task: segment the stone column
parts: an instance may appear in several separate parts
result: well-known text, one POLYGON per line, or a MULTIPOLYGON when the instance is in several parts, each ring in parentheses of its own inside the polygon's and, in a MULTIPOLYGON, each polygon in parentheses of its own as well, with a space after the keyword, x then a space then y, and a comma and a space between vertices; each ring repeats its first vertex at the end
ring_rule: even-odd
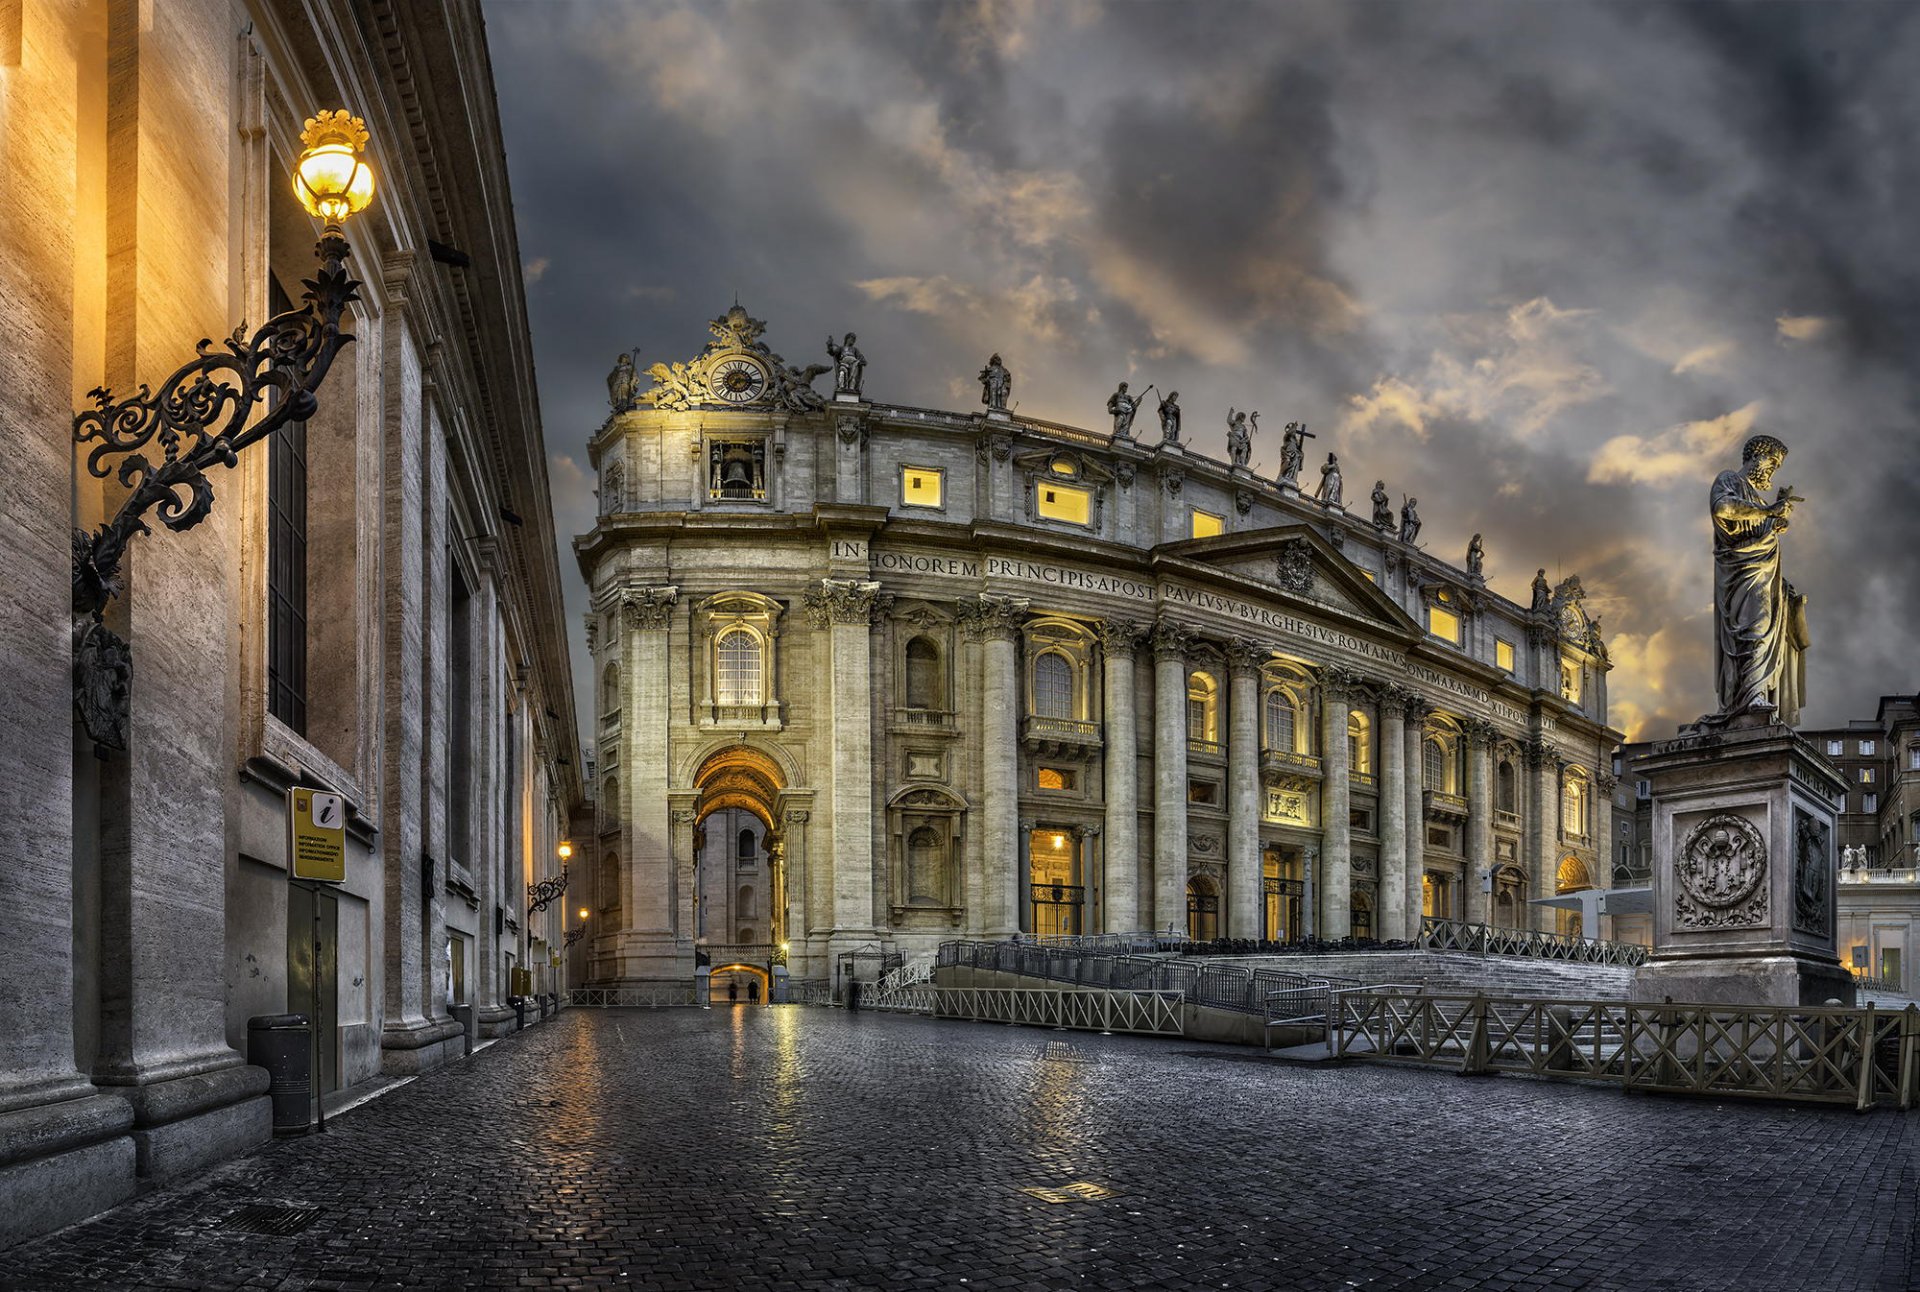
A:
MULTIPOLYGON (((1559 783, 1562 761, 1557 751, 1543 741, 1536 739, 1527 747, 1527 759, 1532 776, 1527 865, 1529 880, 1528 899, 1552 896, 1556 888, 1556 848, 1559 820, 1559 783)), ((1553 928, 1552 908, 1531 906, 1521 915, 1522 927, 1544 930, 1553 928)))
MULTIPOLYGON (((1592 824, 1595 859, 1595 872, 1592 876, 1595 886, 1604 890, 1613 888, 1613 866, 1619 843, 1613 832, 1614 795, 1620 779, 1606 769, 1608 753, 1601 750, 1602 767, 1595 772, 1592 813, 1592 824)), ((1610 929, 1604 932, 1611 937, 1610 929)))
POLYGON ((1405 897, 1406 925, 1411 936, 1418 934, 1423 916, 1424 849, 1426 845, 1424 815, 1424 720, 1431 707, 1418 695, 1410 695, 1406 703, 1404 727, 1406 872, 1407 886, 1405 897))
POLYGON ((701 831, 695 806, 696 796, 679 792, 668 797, 669 847, 674 877, 671 917, 676 944, 697 944, 703 936, 712 941, 731 942, 731 936, 713 937, 712 921, 707 910, 707 894, 702 883, 706 870, 701 831))
POLYGON ((625 877, 623 945, 628 954, 654 958, 636 970, 643 978, 672 975, 673 940, 676 930, 674 899, 677 886, 671 846, 668 799, 669 655, 669 629, 679 589, 674 586, 651 586, 631 589, 622 599, 623 692, 621 717, 620 818, 624 836, 625 877))
POLYGON ((970 638, 983 644, 982 805, 983 809, 981 894, 982 909, 977 916, 989 938, 1007 937, 1018 927, 1020 868, 1018 837, 1018 723, 1021 710, 1017 634, 1029 604, 1024 599, 984 596, 960 609, 962 626, 970 638))
POLYGON ((1381 843, 1379 933, 1383 939, 1407 939, 1418 934, 1418 925, 1408 925, 1409 842, 1407 834, 1405 707, 1412 694, 1402 687, 1388 686, 1380 702, 1380 786, 1379 799, 1381 843))
POLYGON ((1322 831, 1324 860, 1320 888, 1319 937, 1330 939, 1346 938, 1351 932, 1352 865, 1350 831, 1349 753, 1347 743, 1347 697, 1355 678, 1344 670, 1329 668, 1322 671, 1321 685, 1322 831))
POLYGON ((1188 753, 1186 652, 1192 632, 1173 620, 1160 620, 1151 634, 1157 669, 1155 675, 1154 928, 1184 930, 1186 921, 1188 753))
POLYGON ((875 778, 872 756, 872 671, 871 628, 875 615, 892 602, 875 581, 828 578, 807 593, 808 616, 814 627, 828 631, 831 764, 831 867, 835 937, 864 942, 874 937, 873 885, 873 798, 875 778))
POLYGON ((1261 866, 1259 833, 1261 789, 1259 771, 1259 720, 1260 666, 1270 652, 1247 642, 1233 639, 1227 646, 1230 692, 1229 696, 1227 878, 1227 937, 1258 940, 1262 935, 1261 866))
POLYGON ((1103 648, 1104 770, 1105 932, 1131 932, 1140 929, 1137 752, 1134 656, 1144 630, 1130 620, 1108 619, 1098 626, 1103 648))
POLYGON ((1466 867, 1463 913, 1468 923, 1489 923, 1491 915, 1492 820, 1493 808, 1491 748, 1497 734, 1491 722, 1475 718, 1464 725, 1468 746, 1468 818, 1464 850, 1466 867))

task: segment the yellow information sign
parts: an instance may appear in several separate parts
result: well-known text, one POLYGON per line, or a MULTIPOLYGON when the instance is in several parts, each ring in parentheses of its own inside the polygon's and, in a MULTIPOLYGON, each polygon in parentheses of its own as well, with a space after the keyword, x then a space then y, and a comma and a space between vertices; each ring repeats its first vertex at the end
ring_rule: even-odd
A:
POLYGON ((341 795, 307 788, 294 788, 289 791, 289 851, 294 879, 339 883, 345 881, 345 802, 341 795))

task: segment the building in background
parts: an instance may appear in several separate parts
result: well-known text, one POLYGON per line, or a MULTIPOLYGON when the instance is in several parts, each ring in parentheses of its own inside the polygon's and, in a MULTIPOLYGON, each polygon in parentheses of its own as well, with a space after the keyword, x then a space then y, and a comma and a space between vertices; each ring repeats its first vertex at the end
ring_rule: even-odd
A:
POLYGON ((1920 949, 1920 696, 1883 695, 1873 718, 1851 720, 1842 728, 1810 730, 1803 733, 1839 767, 1848 784, 1847 799, 1839 818, 1840 876, 1838 889, 1839 957, 1854 973, 1909 995, 1920 992, 1920 974, 1913 962, 1920 949))
POLYGON ((688 989, 701 960, 720 973, 840 978, 849 966, 930 951, 944 938, 1180 929, 1201 938, 1410 938, 1426 916, 1553 930, 1579 918, 1530 903, 1607 882, 1616 733, 1606 727, 1606 653, 1576 578, 1537 583, 1524 606, 1488 588, 1476 549, 1457 566, 1420 546, 1417 505, 1328 463, 1305 488, 1305 428, 1285 431, 1279 479, 1250 470, 1246 414, 1231 423, 1232 463, 1201 457, 1181 443, 1177 405, 1139 407, 1117 392, 1114 433, 1056 425, 1008 412, 1010 374, 996 357, 981 373, 983 411, 969 414, 870 401, 854 339, 803 371, 770 350, 759 322, 738 306, 712 322, 704 352, 641 372, 623 355, 609 382, 613 413, 591 439, 601 515, 575 546, 592 595, 587 625, 598 689, 593 726, 597 811, 589 981, 688 989), (755 832, 756 883, 747 882, 741 829, 755 832), (831 371, 835 394, 811 388, 831 371))
POLYGON ((0 905, 12 919, 0 951, 0 1243, 58 1225, 267 1138, 266 1072, 244 1063, 249 1016, 308 1010, 316 974, 311 934, 319 902, 320 1086, 331 1091, 461 1054, 466 1031, 506 1027, 511 970, 551 987, 565 905, 529 916, 527 885, 552 873, 564 823, 580 798, 559 576, 506 169, 478 4, 275 5, 186 0, 155 4, 24 0, 0 26, 0 244, 0 377, 0 545, 0 779, 0 905), (336 106, 366 118, 378 188, 373 206, 348 224, 361 300, 348 308, 349 345, 320 389, 318 411, 210 473, 216 504, 196 528, 137 536, 106 622, 132 645, 131 714, 125 749, 97 757, 75 720, 71 532, 112 514, 125 486, 82 470, 70 426, 96 385, 128 393, 193 359, 195 343, 297 304, 315 269, 316 226, 290 190, 303 119, 336 106), (286 791, 301 784, 345 797, 347 880, 318 895, 288 882, 286 791))

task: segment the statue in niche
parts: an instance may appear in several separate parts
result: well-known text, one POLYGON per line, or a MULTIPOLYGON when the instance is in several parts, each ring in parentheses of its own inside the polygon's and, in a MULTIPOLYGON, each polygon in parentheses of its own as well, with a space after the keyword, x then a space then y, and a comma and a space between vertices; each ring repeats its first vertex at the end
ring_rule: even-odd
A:
POLYGON ((1180 441, 1182 415, 1178 402, 1178 391, 1170 391, 1165 398, 1158 403, 1158 412, 1161 428, 1163 444, 1178 445, 1180 441))
POLYGON ((1536 613, 1546 613, 1550 611, 1552 602, 1551 588, 1546 578, 1544 568, 1540 568, 1537 572, 1532 584, 1530 610, 1536 613))
POLYGON ((1244 413, 1229 407, 1227 442, 1230 465, 1234 467, 1245 467, 1250 457, 1252 433, 1257 432, 1258 412, 1244 413), (1248 425, 1251 419, 1251 431, 1248 425))
POLYGON ((830 335, 827 340, 827 350, 834 363, 836 397, 842 395, 860 396, 866 362, 863 355, 856 347, 856 335, 850 331, 845 336, 843 344, 837 346, 830 335))
POLYGON ((982 403, 991 410, 1003 412, 1007 409, 1012 381, 1009 370, 1005 367, 999 354, 995 352, 980 372, 978 378, 982 386, 982 403))
POLYGON ((1751 713, 1789 726, 1797 724, 1804 695, 1804 652, 1808 644, 1805 599, 1782 576, 1779 535, 1787 530, 1794 505, 1803 500, 1783 485, 1771 501, 1762 496, 1788 452, 1783 442, 1771 436, 1755 435, 1743 445, 1741 469, 1721 472, 1712 485, 1709 502, 1714 535, 1716 678, 1721 721, 1751 713))
POLYGON ((610 404, 615 413, 630 411, 635 407, 639 389, 632 353, 623 353, 616 359, 616 364, 607 380, 610 404))
POLYGON ((1472 536, 1466 554, 1466 567, 1468 574, 1477 579, 1484 579, 1484 549, 1481 535, 1477 533, 1472 536))
POLYGON ((1384 486, 1384 480, 1376 481, 1371 496, 1373 510, 1372 522, 1376 528, 1391 531, 1394 527, 1394 515, 1389 495, 1384 486))
POLYGON ((1300 422, 1290 422, 1284 429, 1281 456, 1280 482, 1297 485, 1298 476, 1304 465, 1304 439, 1318 437, 1306 429, 1305 424, 1300 422))
POLYGON ((1401 541, 1410 545, 1416 543, 1422 526, 1421 520, 1417 512, 1417 498, 1408 497, 1401 510, 1401 522, 1399 536, 1401 541))
POLYGON ((1340 466, 1336 454, 1329 452, 1327 461, 1321 469, 1322 480, 1316 495, 1317 500, 1328 508, 1338 508, 1343 506, 1342 500, 1343 482, 1340 466))
POLYGON ((1132 425, 1139 406, 1147 393, 1153 389, 1151 385, 1137 395, 1129 394, 1129 383, 1121 381, 1113 395, 1109 399, 1106 406, 1113 419, 1113 439, 1130 439, 1132 425))

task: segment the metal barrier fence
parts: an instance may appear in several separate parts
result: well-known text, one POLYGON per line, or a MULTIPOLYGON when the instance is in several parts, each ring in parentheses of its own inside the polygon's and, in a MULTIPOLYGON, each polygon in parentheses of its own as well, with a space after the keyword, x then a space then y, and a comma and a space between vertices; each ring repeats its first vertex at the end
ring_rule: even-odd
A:
POLYGON ((1105 990, 1178 992, 1190 1003, 1265 1016, 1269 992, 1320 986, 1353 987, 1357 980, 1314 976, 1276 968, 1213 964, 1180 957, 1132 956, 1083 947, 1065 947, 1030 943, 954 941, 941 944, 936 962, 939 966, 990 970, 1105 990))
POLYGON ((787 986, 787 1003, 809 1005, 830 1005, 834 1003, 831 980, 824 978, 809 978, 805 979, 789 979, 787 986))
POLYGON ((627 1007, 648 1008, 694 1006, 694 990, 691 984, 664 983, 647 985, 612 988, 573 988, 567 994, 568 1006, 591 1008, 627 1007))
POLYGON ((1898 1010, 1507 999, 1460 995, 1426 995, 1415 988, 1364 988, 1339 993, 1329 1033, 1335 1055, 1377 1061, 1451 1066, 1463 1073, 1513 1073, 1617 1082, 1629 1090, 1851 1104, 1862 1110, 1890 1102, 1909 1109, 1920 1094, 1920 1006, 1898 1010))
POLYGON ((1420 935, 1413 945, 1421 949, 1519 956, 1633 967, 1645 964, 1650 950, 1642 945, 1584 938, 1566 935, 1423 917, 1420 935))
POLYGON ((1084 950, 1108 953, 1133 951, 1148 952, 1184 946, 1189 941, 1187 933, 1172 930, 1156 931, 1155 930, 1093 934, 1053 935, 1035 937, 1032 942, 1041 946, 1084 950))
POLYGON ((929 1014, 938 1019, 1000 1022, 1102 1032, 1168 1036, 1184 1036, 1183 997, 1178 991, 1122 991, 1046 988, 949 988, 925 984, 905 989, 900 999, 881 1008, 929 1014))

